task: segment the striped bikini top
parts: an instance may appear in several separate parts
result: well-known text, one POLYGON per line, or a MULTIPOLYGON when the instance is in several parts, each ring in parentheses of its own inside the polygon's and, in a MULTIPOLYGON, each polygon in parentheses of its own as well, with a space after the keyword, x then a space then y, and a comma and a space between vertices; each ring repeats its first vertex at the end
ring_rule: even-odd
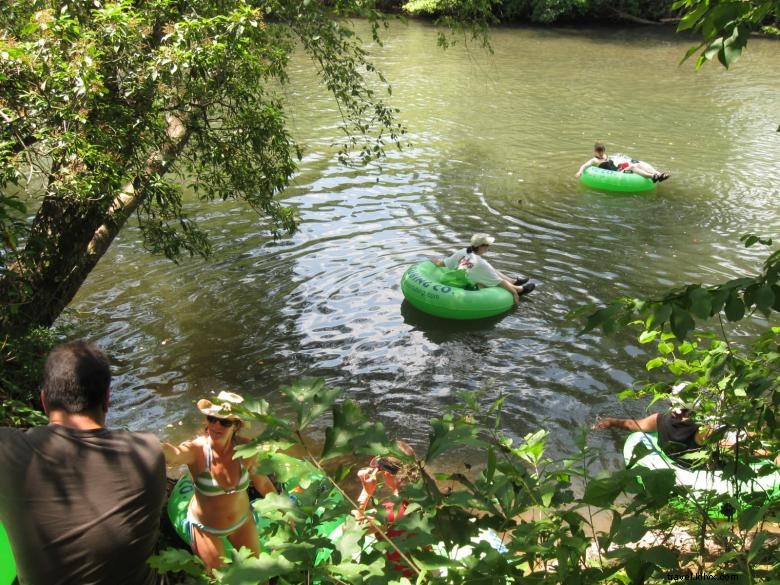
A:
POLYGON ((193 483, 196 490, 206 496, 214 496, 231 494, 247 490, 250 483, 250 477, 246 468, 240 462, 241 475, 235 487, 226 489, 221 486, 211 472, 212 460, 212 450, 210 438, 206 443, 206 463, 205 470, 193 478, 193 483))

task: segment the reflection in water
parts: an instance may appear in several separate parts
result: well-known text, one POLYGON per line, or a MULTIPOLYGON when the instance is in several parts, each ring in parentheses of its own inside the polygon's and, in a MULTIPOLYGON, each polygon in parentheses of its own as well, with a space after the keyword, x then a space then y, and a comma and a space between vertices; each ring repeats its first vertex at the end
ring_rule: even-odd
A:
POLYGON ((645 377, 645 352, 628 332, 611 338, 579 334, 566 313, 584 304, 604 302, 621 295, 653 295, 683 281, 717 282, 759 266, 763 253, 739 248, 738 237, 745 232, 778 233, 777 181, 767 170, 780 168, 777 126, 780 115, 777 43, 756 39, 738 65, 728 72, 713 66, 695 73, 691 65, 677 65, 689 43, 668 33, 638 28, 610 31, 502 29, 494 32, 494 56, 461 46, 434 52, 435 31, 422 24, 394 29, 377 60, 394 85, 392 99, 402 110, 412 143, 402 151, 392 151, 380 167, 358 170, 339 167, 329 146, 337 132, 338 115, 307 62, 295 61, 287 94, 291 122, 307 153, 285 202, 298 208, 305 223, 294 237, 272 242, 255 213, 228 202, 202 207, 193 199, 188 209, 212 235, 215 253, 210 261, 186 260, 177 265, 143 253, 135 229, 125 230, 72 305, 69 320, 116 357, 112 423, 187 438, 199 420, 191 401, 224 388, 277 401, 279 387, 302 375, 321 376, 359 402, 394 433, 418 444, 426 440, 428 420, 456 401, 458 389, 485 389, 485 404, 506 392, 504 426, 516 436, 544 427, 550 431, 553 454, 573 448, 573 433, 601 413, 623 415, 631 407, 615 403, 615 392, 645 377), (498 238, 488 257, 500 270, 533 277, 540 286, 511 313, 485 322, 457 323, 426 317, 404 303, 398 281, 409 264, 462 247, 473 231, 490 232, 498 238), (573 177, 596 140, 672 171, 674 177, 647 195, 616 195, 584 189, 573 177))

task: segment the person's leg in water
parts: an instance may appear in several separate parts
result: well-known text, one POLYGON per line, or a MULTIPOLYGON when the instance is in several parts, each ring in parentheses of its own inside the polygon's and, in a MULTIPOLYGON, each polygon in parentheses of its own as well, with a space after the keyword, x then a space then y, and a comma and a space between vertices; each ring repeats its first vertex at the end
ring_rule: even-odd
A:
POLYGON ((669 178, 670 174, 668 173, 657 171, 653 166, 648 163, 640 161, 635 162, 633 161, 627 170, 644 177, 651 179, 655 182, 663 181, 669 178))

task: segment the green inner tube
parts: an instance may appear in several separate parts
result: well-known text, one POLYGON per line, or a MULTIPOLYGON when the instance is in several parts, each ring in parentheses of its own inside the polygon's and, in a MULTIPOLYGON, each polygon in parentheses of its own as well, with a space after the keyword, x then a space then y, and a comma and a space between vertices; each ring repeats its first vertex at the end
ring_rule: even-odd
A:
POLYGON ((650 469, 666 469, 674 471, 677 485, 688 488, 687 499, 678 499, 674 503, 678 508, 688 510, 705 509, 712 518, 722 518, 730 516, 722 511, 716 497, 720 495, 726 495, 733 498, 739 509, 743 506, 736 498, 750 494, 762 494, 766 500, 772 501, 780 499, 780 469, 769 460, 762 460, 750 465, 754 471, 763 473, 764 469, 775 470, 769 474, 743 481, 736 481, 724 478, 724 472, 701 469, 687 469, 676 464, 658 445, 656 433, 635 432, 630 434, 625 441, 623 452, 626 465, 641 466, 650 469))
POLYGON ((9 585, 14 582, 16 575, 16 567, 14 558, 11 549, 7 534, 2 524, 0 524, 0 585, 9 585))
POLYGON ((612 171, 591 166, 584 171, 580 178, 581 182, 590 187, 596 189, 600 189, 619 192, 640 192, 652 190, 657 185, 652 180, 637 174, 612 171))
MULTIPOLYGON (((332 489, 329 494, 322 492, 322 488, 329 485, 322 474, 308 463, 296 458, 278 453, 272 456, 273 464, 278 479, 283 482, 288 497, 297 504, 296 490, 319 489, 321 496, 330 500, 340 501, 342 497, 338 491, 332 489)), ((178 480, 170 494, 167 505, 167 515, 179 537, 187 544, 191 544, 187 521, 187 512, 194 490, 191 476, 188 472, 178 480)), ((344 515, 325 520, 321 517, 323 510, 318 508, 312 511, 318 534, 329 538, 343 523, 345 519, 344 515)), ((250 504, 262 545, 272 524, 257 511, 255 503, 263 500, 253 500, 250 504)), ((331 550, 327 548, 317 549, 315 564, 326 562, 330 558, 331 550)), ((223 537, 226 550, 231 550, 233 547, 227 538, 223 537)), ((5 585, 1 580, 0 585, 5 585)))
POLYGON ((407 301, 419 310, 434 316, 452 319, 467 320, 491 317, 506 312, 514 306, 513 294, 501 287, 492 287, 471 291, 443 282, 454 282, 462 279, 455 277, 461 271, 438 267, 430 261, 424 261, 410 267, 404 274, 401 281, 401 289, 407 301))

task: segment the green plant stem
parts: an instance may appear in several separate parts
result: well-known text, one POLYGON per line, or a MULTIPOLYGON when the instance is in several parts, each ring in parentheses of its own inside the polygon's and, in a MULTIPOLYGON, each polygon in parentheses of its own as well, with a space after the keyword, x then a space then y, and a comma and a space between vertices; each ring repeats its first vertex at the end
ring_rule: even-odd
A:
MULTIPOLYGON (((295 434, 298 438, 300 444, 304 449, 309 460, 317 469, 325 475, 334 488, 338 490, 343 497, 349 502, 353 509, 357 509, 358 505, 330 476, 325 470, 318 459, 313 454, 306 443, 304 438, 299 430, 295 430, 295 434)), ((417 575, 419 583, 422 572, 416 565, 393 541, 383 530, 381 526, 377 520, 370 516, 364 516, 371 524, 374 531, 384 540, 389 543, 402 559, 417 575)))

